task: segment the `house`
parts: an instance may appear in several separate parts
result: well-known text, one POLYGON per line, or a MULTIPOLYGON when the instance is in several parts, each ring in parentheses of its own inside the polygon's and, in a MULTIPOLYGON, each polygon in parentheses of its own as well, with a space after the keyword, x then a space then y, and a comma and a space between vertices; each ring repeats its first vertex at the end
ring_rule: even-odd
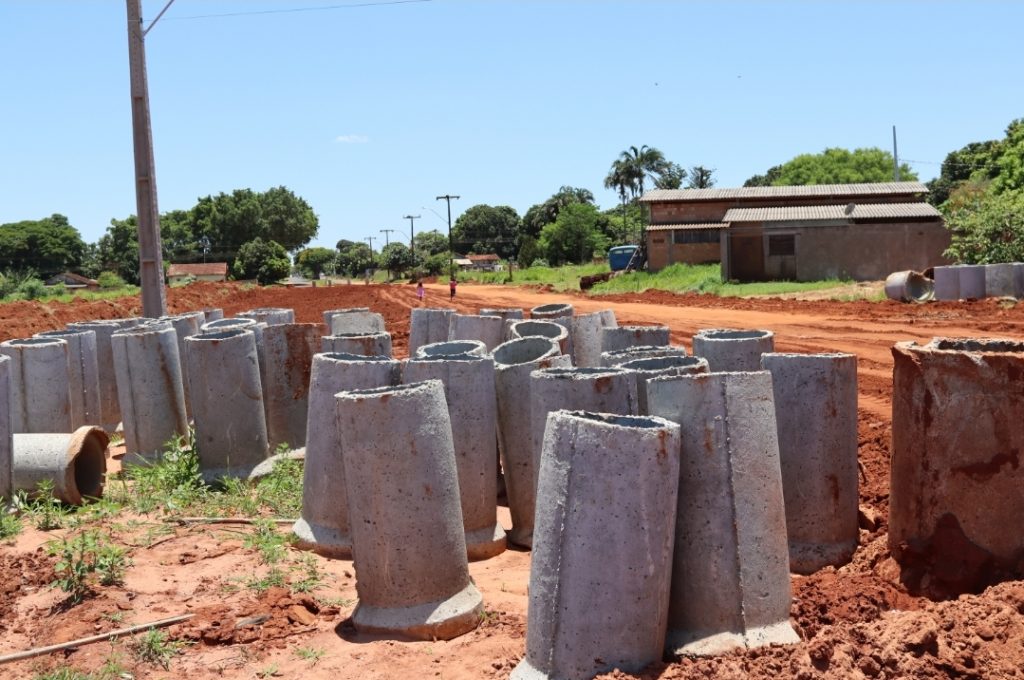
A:
POLYGON ((218 282, 227 280, 228 265, 224 262, 209 263, 170 264, 167 271, 167 279, 170 284, 189 280, 208 281, 218 282))
POLYGON ((69 272, 66 272, 52 276, 44 283, 48 286, 62 284, 69 289, 77 289, 94 290, 99 288, 99 284, 96 280, 80 275, 69 272))
POLYGON ((924 201, 928 189, 920 182, 885 183, 649 191, 640 200, 651 207, 651 223, 646 234, 649 270, 656 271, 674 263, 721 263, 723 279, 747 281, 782 279, 805 281, 835 278, 876 281, 899 269, 923 269, 946 262, 942 254, 949 244, 949 235, 938 211, 924 201))
POLYGON ((470 262, 472 269, 484 271, 500 271, 499 258, 496 254, 483 254, 477 255, 471 254, 466 257, 470 262))
POLYGON ((452 263, 461 270, 470 269, 473 265, 472 261, 467 258, 453 258, 452 263))

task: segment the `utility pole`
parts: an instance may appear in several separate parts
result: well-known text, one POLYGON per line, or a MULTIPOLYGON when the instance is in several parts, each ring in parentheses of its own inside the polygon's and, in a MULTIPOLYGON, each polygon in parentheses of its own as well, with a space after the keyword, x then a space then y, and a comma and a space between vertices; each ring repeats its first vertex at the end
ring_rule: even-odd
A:
POLYGON ((174 0, 169 2, 145 31, 142 26, 141 0, 126 0, 127 12, 131 99, 138 230, 142 315, 154 318, 166 315, 166 304, 159 218, 145 55, 144 37, 174 0))
MULTIPOLYGON (((389 233, 394 232, 394 229, 382 229, 379 231, 385 234, 385 249, 389 244, 389 233)), ((390 267, 388 265, 387 269, 388 273, 388 279, 390 282, 391 274, 390 267)), ((372 249, 372 243, 371 245, 371 251, 372 249)))
POLYGON ((894 124, 892 128, 893 132, 893 147, 894 169, 894 181, 898 182, 900 181, 899 166, 897 146, 896 130, 896 126, 894 124))
MULTIPOLYGON (((370 263, 372 266, 373 250, 373 242, 376 238, 371 236, 372 237, 366 237, 362 240, 366 240, 369 242, 370 252, 370 263)), ((368 284, 369 278, 369 270, 373 267, 367 267, 367 275, 366 279, 368 284)))
POLYGON ((411 215, 404 215, 403 219, 410 219, 410 248, 413 262, 415 262, 414 232, 414 220, 420 218, 419 214, 415 216, 411 215))
POLYGON ((446 200, 447 206, 448 234, 450 259, 449 272, 450 276, 454 276, 453 253, 453 247, 451 227, 451 212, 450 203, 452 199, 459 199, 461 196, 446 194, 447 195, 437 196, 435 200, 446 200))

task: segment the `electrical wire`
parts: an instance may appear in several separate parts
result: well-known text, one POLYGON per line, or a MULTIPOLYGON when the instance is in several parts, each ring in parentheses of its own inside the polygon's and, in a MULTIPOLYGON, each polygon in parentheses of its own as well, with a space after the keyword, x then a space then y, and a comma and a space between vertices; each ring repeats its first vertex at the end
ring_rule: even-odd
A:
POLYGON ((170 17, 166 17, 164 21, 188 20, 248 16, 307 12, 380 6, 410 4, 432 2, 432 0, 379 0, 368 2, 346 4, 302 7, 265 10, 258 10, 213 14, 170 17))

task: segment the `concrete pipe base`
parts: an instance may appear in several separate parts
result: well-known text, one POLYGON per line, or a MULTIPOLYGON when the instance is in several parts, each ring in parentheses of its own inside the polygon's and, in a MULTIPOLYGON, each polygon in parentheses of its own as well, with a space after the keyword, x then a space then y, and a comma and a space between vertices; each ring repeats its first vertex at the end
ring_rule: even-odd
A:
POLYGON ((409 337, 408 341, 409 355, 413 356, 420 347, 430 344, 447 341, 451 315, 457 311, 452 308, 416 308, 411 310, 409 337))
POLYGON ((574 315, 574 309, 573 305, 566 303, 553 303, 535 307, 530 310, 530 315, 531 319, 546 319, 570 317, 574 315))
POLYGON ((452 639, 475 629, 479 624, 484 611, 482 596, 473 583, 469 583, 462 590, 445 600, 403 607, 376 607, 360 601, 351 617, 354 625, 361 633, 389 635, 398 634, 412 639, 430 641, 452 639))
POLYGON ((245 318, 264 323, 268 325, 287 324, 294 323, 294 310, 285 308, 277 308, 267 307, 265 308, 256 308, 239 313, 234 316, 241 318, 245 318))
POLYGON ((350 531, 341 529, 337 527, 329 527, 312 523, 301 517, 292 527, 293 537, 293 546, 298 549, 312 551, 324 557, 335 559, 352 559, 352 544, 350 531))
POLYGON ((506 551, 508 542, 506 532, 500 524, 494 523, 496 525, 466 532, 467 556, 469 561, 482 561, 498 555, 506 551))
POLYGON ((457 341, 446 341, 428 344, 418 347, 412 356, 417 359, 445 358, 463 356, 475 356, 482 357, 488 355, 488 349, 482 341, 476 340, 461 340, 457 341))
POLYGON ((570 338, 568 329, 561 324, 548 321, 536 320, 526 320, 513 323, 510 328, 510 339, 517 339, 536 336, 548 338, 558 343, 559 350, 563 354, 568 355, 570 350, 570 338))
POLYGON ((379 356, 392 357, 392 339, 389 332, 380 332, 371 334, 351 333, 323 336, 321 348, 323 352, 348 354, 368 356, 379 356))
POLYGON ((601 345, 602 353, 642 346, 668 346, 670 342, 670 330, 668 326, 660 325, 648 325, 644 326, 630 325, 629 326, 605 327, 602 332, 601 345))
POLYGON ((50 480, 54 485, 53 496, 62 502, 71 505, 82 505, 86 498, 98 498, 102 496, 106 471, 106 454, 109 438, 101 428, 86 425, 71 433, 51 433, 19 434, 13 435, 13 489, 34 493, 41 481, 50 480))
POLYGON ((703 357, 708 360, 709 367, 712 372, 755 372, 761 370, 761 354, 774 352, 774 333, 766 330, 706 329, 702 329, 692 337, 693 355, 703 357))
POLYGON ((645 345, 610 351, 602 353, 602 365, 606 367, 615 367, 631 361, 648 358, 671 357, 687 357, 686 347, 673 345, 663 346, 651 346, 645 345))

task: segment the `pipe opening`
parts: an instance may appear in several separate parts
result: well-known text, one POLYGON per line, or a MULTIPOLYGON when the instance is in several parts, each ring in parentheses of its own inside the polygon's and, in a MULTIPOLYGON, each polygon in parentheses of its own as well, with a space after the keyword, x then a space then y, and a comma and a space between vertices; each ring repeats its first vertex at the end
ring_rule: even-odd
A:
POLYGON ((657 371, 674 368, 687 368, 708 370, 708 364, 706 359, 700 357, 679 356, 652 357, 636 359, 621 364, 619 368, 638 371, 657 371))
POLYGON ((926 346, 932 349, 971 352, 1005 352, 1020 353, 1024 352, 1024 342, 1005 339, 983 339, 935 338, 926 346))
POLYGON ((510 366, 532 362, 547 357, 560 355, 560 351, 557 344, 547 337, 531 336, 510 341, 496 347, 493 353, 493 358, 496 364, 510 366))
POLYGON ((540 314, 547 315, 564 315, 571 316, 573 311, 572 305, 561 303, 553 303, 531 308, 531 314, 534 315, 540 314))
POLYGON ((186 342, 191 341, 219 341, 237 337, 244 334, 248 334, 250 331, 244 328, 234 327, 236 328, 227 328, 223 330, 218 330, 204 331, 194 335, 185 338, 186 342))
POLYGON ((628 371, 615 367, 556 367, 554 368, 541 369, 535 373, 543 377, 558 379, 587 379, 595 377, 620 375, 628 373, 628 371))
POLYGON ((712 330, 702 331, 697 334, 702 338, 712 340, 730 340, 757 339, 769 337, 772 335, 771 331, 757 330, 743 330, 721 329, 719 330, 712 330))
POLYGON ((642 429, 653 429, 666 427, 666 422, 652 417, 644 416, 636 416, 579 411, 563 411, 562 413, 570 417, 585 420, 623 427, 642 429))
POLYGON ((556 339, 568 336, 568 331, 564 326, 552 322, 542 321, 521 321, 516 323, 512 326, 513 332, 522 337, 526 337, 537 336, 556 339))
POLYGON ((332 361, 348 363, 381 362, 395 361, 390 357, 379 355, 360 355, 342 352, 325 352, 314 356, 320 356, 332 361))
POLYGON ((77 492, 82 497, 98 498, 102 496, 104 486, 106 467, 106 459, 105 454, 109 440, 106 434, 95 428, 86 428, 87 430, 81 438, 81 442, 69 464, 77 492))
POLYGON ((434 343, 422 346, 416 350, 417 358, 428 358, 467 354, 474 352, 486 352, 486 345, 479 341, 466 340, 462 341, 450 341, 434 343))

